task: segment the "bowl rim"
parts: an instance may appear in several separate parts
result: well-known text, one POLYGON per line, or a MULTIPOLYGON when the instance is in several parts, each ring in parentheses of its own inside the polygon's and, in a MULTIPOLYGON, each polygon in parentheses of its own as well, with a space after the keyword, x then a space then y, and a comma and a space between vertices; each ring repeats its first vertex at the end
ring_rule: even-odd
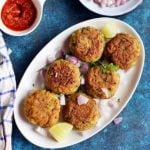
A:
POLYGON ((87 5, 85 4, 89 2, 87 0, 85 3, 85 0, 79 0, 80 3, 89 10, 97 14, 106 16, 110 16, 110 17, 123 15, 128 13, 132 11, 137 8, 141 3, 142 5, 143 0, 139 0, 133 3, 136 3, 133 5, 128 5, 131 7, 126 7, 128 9, 123 9, 125 8, 126 4, 123 5, 118 7, 115 7, 115 9, 113 8, 108 7, 104 8, 102 8, 98 6, 99 5, 93 2, 93 4, 92 4, 94 8, 90 7, 87 5), (113 12, 109 12, 108 10, 113 10, 113 12), (99 7, 99 9, 98 11, 97 7, 99 7), (94 9, 95 8, 97 9, 94 9))
POLYGON ((24 30, 20 31, 16 31, 8 28, 3 22, 1 17, 2 13, 2 9, 4 5, 7 0, 3 0, 0 4, 0 30, 1 30, 5 33, 12 36, 24 36, 29 34, 35 30, 40 23, 42 18, 43 12, 43 8, 39 0, 38 1, 36 0, 32 0, 32 3, 33 1, 35 8, 36 6, 37 14, 36 18, 33 24, 28 28, 24 30))

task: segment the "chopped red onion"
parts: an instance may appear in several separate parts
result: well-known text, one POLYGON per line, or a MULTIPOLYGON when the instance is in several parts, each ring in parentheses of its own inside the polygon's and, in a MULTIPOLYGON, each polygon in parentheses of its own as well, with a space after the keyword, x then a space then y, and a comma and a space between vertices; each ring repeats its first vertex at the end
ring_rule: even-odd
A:
POLYGON ((75 64, 79 61, 78 60, 76 57, 72 56, 66 55, 66 60, 67 60, 72 63, 75 64))
POLYGON ((105 7, 117 7, 121 5, 123 5, 130 0, 93 0, 96 4, 100 5, 102 8, 105 7))
POLYGON ((39 127, 36 127, 35 126, 34 131, 43 136, 47 136, 47 131, 45 129, 38 126, 39 127))
POLYGON ((74 56, 66 55, 66 60, 67 60, 72 63, 78 67, 80 67, 81 63, 79 59, 78 58, 74 56))
POLYGON ((128 1, 126 0, 122 0, 121 3, 122 6, 124 4, 128 1))
POLYGON ((109 98, 109 90, 106 88, 101 88, 101 89, 105 94, 107 99, 108 96, 109 98))
POLYGON ((78 58, 78 62, 76 64, 77 67, 80 67, 81 66, 81 62, 78 58))
POLYGON ((56 60, 58 58, 59 58, 63 57, 65 54, 65 50, 61 49, 57 51, 55 55, 56 60))
POLYGON ((85 80, 84 76, 81 76, 80 79, 80 84, 83 85, 85 84, 85 80))
POLYGON ((41 69, 39 73, 39 76, 42 81, 46 80, 45 79, 46 71, 46 69, 41 69))
POLYGON ((118 117, 113 120, 113 121, 115 125, 117 125, 121 123, 123 119, 122 117, 118 117))
POLYGON ((61 94, 60 97, 60 104, 62 105, 66 105, 65 96, 66 95, 61 94))
POLYGON ((83 63, 81 67, 80 68, 80 72, 84 74, 88 72, 87 71, 89 70, 89 64, 87 63, 83 63))
POLYGON ((51 64, 54 60, 55 61, 56 58, 49 56, 47 59, 47 64, 51 64))
POLYGON ((78 105, 86 104, 88 102, 88 98, 87 97, 83 95, 79 95, 77 98, 77 101, 78 105))
POLYGON ((122 2, 122 0, 116 0, 116 6, 120 6, 122 2))

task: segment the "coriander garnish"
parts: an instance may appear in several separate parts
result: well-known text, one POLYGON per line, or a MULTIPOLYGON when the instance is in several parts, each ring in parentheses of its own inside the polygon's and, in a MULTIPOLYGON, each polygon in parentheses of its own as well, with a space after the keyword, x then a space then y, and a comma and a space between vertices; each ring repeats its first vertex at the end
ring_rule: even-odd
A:
POLYGON ((110 72, 114 72, 118 71, 119 67, 115 65, 112 63, 108 64, 101 64, 100 68, 101 66, 101 71, 104 73, 110 72))

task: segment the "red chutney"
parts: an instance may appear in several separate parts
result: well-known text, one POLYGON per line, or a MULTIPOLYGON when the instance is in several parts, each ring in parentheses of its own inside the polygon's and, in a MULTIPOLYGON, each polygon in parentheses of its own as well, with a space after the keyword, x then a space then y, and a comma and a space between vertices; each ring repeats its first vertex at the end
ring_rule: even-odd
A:
POLYGON ((5 25, 6 26, 11 29, 16 31, 20 31, 28 29, 33 24, 35 20, 37 15, 37 11, 32 1, 33 0, 7 0, 2 9, 1 16, 2 20, 5 25))

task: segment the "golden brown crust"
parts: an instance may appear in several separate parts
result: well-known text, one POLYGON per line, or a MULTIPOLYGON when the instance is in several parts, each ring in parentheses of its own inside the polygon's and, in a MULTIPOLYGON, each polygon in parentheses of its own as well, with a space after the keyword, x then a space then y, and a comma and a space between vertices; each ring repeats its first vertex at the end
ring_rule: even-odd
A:
POLYGON ((57 122, 59 118, 60 108, 60 103, 56 95, 45 90, 35 90, 37 91, 33 91, 33 93, 29 94, 25 100, 24 102, 23 109, 24 115, 27 120, 31 123, 37 125, 38 125, 44 128, 49 127, 56 123, 57 122))
POLYGON ((121 34, 118 34, 112 39, 107 43, 104 53, 106 57, 108 57, 117 65, 122 69, 128 69, 134 65, 137 61, 137 60, 140 55, 140 46, 138 40, 132 36, 128 34, 123 33, 119 33, 121 34))
POLYGON ((90 97, 82 93, 76 93, 67 97, 67 103, 63 109, 63 113, 64 119, 65 120, 73 125, 76 129, 81 130, 86 130, 91 128, 96 125, 96 124, 98 120, 100 115, 98 109, 96 102, 90 97), (88 104, 78 105, 77 101, 77 97, 80 95, 84 95, 85 97, 89 98, 89 99, 87 103, 88 104))
POLYGON ((69 41, 69 48, 74 54, 77 57, 83 61, 88 62, 94 62, 98 60, 102 55, 104 47, 105 41, 104 42, 104 37, 100 30, 97 29, 93 27, 85 27, 80 29, 79 29, 72 34, 69 41))
POLYGON ((120 80, 119 74, 114 72, 103 73, 100 67, 98 66, 96 67, 92 67, 88 72, 85 79, 86 91, 89 95, 95 98, 100 98, 104 99, 112 97, 115 93, 118 87, 120 80), (107 90, 106 92, 103 90, 107 90))
POLYGON ((46 75, 46 83, 47 87, 51 89, 53 91, 57 93, 70 94, 74 93, 78 88, 80 85, 80 72, 78 67, 77 67, 73 64, 65 60, 60 59, 62 60, 57 60, 53 63, 51 64, 47 70, 46 75))

